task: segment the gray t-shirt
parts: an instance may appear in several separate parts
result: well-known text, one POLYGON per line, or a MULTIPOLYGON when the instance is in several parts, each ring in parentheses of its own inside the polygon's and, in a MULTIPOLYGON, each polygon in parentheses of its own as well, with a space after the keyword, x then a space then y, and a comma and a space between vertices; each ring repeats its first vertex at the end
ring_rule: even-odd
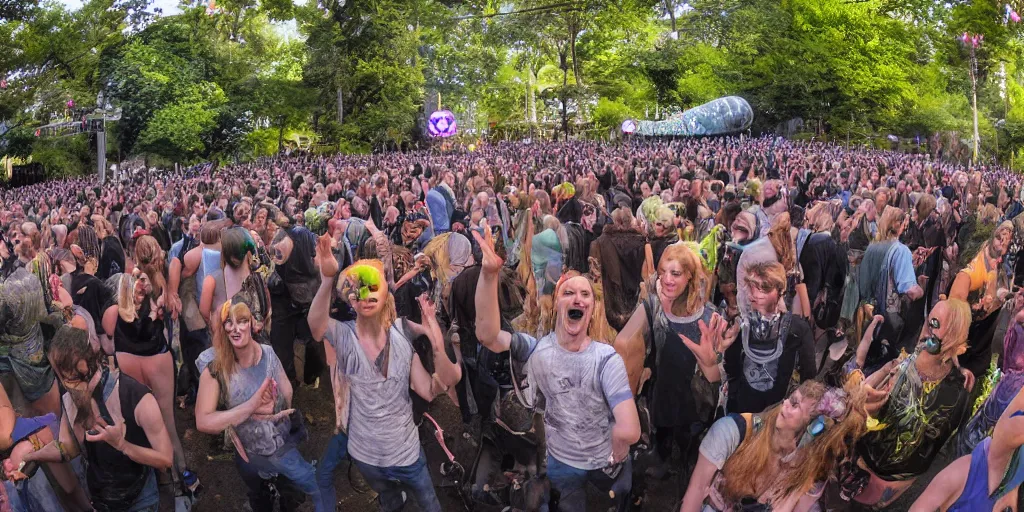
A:
POLYGON ((553 333, 539 340, 523 333, 515 333, 511 345, 512 356, 524 363, 529 382, 544 396, 546 403, 544 418, 548 454, 559 461, 578 469, 591 470, 606 467, 611 453, 611 434, 614 421, 612 410, 621 402, 632 399, 624 363, 612 346, 593 341, 581 352, 571 352, 560 346, 553 333))
POLYGON ((420 449, 418 433, 413 420, 412 400, 409 394, 411 367, 415 352, 410 341, 397 322, 390 327, 390 352, 386 378, 378 371, 374 362, 368 359, 355 334, 355 322, 341 322, 331 319, 325 337, 336 352, 337 370, 347 378, 350 385, 349 394, 348 449, 353 458, 363 463, 378 467, 409 466, 418 461, 420 449))
MULTIPOLYGON (((248 368, 237 368, 228 381, 229 393, 227 407, 233 408, 249 400, 259 389, 266 378, 277 379, 284 376, 281 364, 272 348, 261 344, 262 356, 257 364, 248 368)), ((290 429, 290 419, 286 417, 276 421, 258 420, 250 418, 234 428, 239 440, 247 452, 269 457, 283 446, 290 429)), ((195 362, 200 375, 215 358, 214 349, 210 348, 201 353, 195 362)), ((275 412, 284 409, 284 397, 279 394, 275 412)))
POLYGON ((699 448, 699 452, 710 462, 714 464, 718 470, 722 469, 726 461, 738 448, 741 441, 741 435, 736 421, 732 418, 727 416, 716 421, 707 432, 699 448))

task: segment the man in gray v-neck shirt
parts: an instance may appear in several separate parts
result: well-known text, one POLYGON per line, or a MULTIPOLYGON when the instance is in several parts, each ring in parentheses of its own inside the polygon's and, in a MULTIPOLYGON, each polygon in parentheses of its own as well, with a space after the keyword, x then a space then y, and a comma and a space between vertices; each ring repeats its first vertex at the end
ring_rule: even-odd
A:
POLYGON ((440 511, 414 420, 410 388, 427 401, 459 382, 461 371, 445 352, 443 339, 434 306, 425 295, 419 298, 424 325, 396 319, 395 306, 380 261, 362 260, 347 268, 338 279, 338 293, 351 304, 357 315, 357 321, 341 322, 328 318, 338 263, 330 250, 329 239, 321 239, 317 247, 317 260, 321 273, 321 284, 311 305, 308 320, 314 340, 327 340, 337 412, 339 430, 329 443, 318 467, 317 476, 322 502, 329 511, 336 507, 333 472, 348 452, 367 482, 380 496, 381 511, 401 510, 407 494, 413 497, 424 512, 440 511), (424 367, 410 340, 419 335, 427 335, 433 349, 436 375, 432 376, 424 367))

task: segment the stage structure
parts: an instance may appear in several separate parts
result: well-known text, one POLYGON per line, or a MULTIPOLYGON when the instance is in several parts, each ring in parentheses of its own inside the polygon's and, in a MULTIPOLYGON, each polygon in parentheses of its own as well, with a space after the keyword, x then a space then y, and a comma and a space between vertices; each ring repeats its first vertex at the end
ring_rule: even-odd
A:
POLYGON ((36 129, 35 137, 58 137, 71 136, 86 133, 95 133, 97 141, 97 163, 99 180, 101 184, 105 183, 106 169, 106 157, 105 124, 109 121, 118 121, 121 117, 121 109, 96 109, 92 111, 79 111, 74 119, 67 119, 50 123, 36 129))
POLYGON ((741 132, 751 127, 753 120, 753 111, 747 101, 737 95, 720 98, 678 114, 662 121, 638 121, 634 135, 654 137, 663 136, 702 136, 725 135, 741 132))

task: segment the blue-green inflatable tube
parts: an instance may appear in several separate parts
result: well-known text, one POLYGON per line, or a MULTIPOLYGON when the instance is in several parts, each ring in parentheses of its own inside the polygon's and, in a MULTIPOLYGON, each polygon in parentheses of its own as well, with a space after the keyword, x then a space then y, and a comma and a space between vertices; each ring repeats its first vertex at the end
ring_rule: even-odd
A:
POLYGON ((748 129, 753 121, 753 111, 747 101, 737 96, 729 96, 714 100, 662 121, 639 121, 635 134, 642 136, 701 136, 724 135, 740 132, 748 129))

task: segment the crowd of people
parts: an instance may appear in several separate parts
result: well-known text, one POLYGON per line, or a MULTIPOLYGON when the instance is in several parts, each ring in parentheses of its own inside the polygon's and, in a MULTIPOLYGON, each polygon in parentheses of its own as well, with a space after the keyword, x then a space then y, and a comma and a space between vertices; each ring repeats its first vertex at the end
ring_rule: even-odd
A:
POLYGON ((445 394, 461 411, 463 442, 475 447, 459 495, 470 504, 524 510, 586 511, 596 500, 619 511, 653 509, 647 491, 657 481, 669 481, 681 512, 853 510, 889 508, 920 478, 948 461, 910 510, 1018 511, 1024 437, 1024 270, 1024 188, 1018 176, 993 166, 968 167, 921 155, 770 138, 725 137, 663 141, 503 143, 465 150, 327 156, 291 155, 238 164, 132 174, 105 185, 88 178, 57 180, 0 192, 0 449, 4 455, 0 510, 158 511, 161 488, 168 485, 180 511, 199 500, 200 477, 190 471, 173 414, 177 405, 194 410, 195 426, 232 455, 253 512, 289 511, 308 501, 317 512, 336 510, 335 473, 347 459, 376 493, 380 511, 397 511, 414 500, 422 511, 441 511, 418 428, 431 401, 445 394), (310 427, 292 399, 322 376, 329 376, 336 418, 330 443, 314 464, 299 452, 310 427))

